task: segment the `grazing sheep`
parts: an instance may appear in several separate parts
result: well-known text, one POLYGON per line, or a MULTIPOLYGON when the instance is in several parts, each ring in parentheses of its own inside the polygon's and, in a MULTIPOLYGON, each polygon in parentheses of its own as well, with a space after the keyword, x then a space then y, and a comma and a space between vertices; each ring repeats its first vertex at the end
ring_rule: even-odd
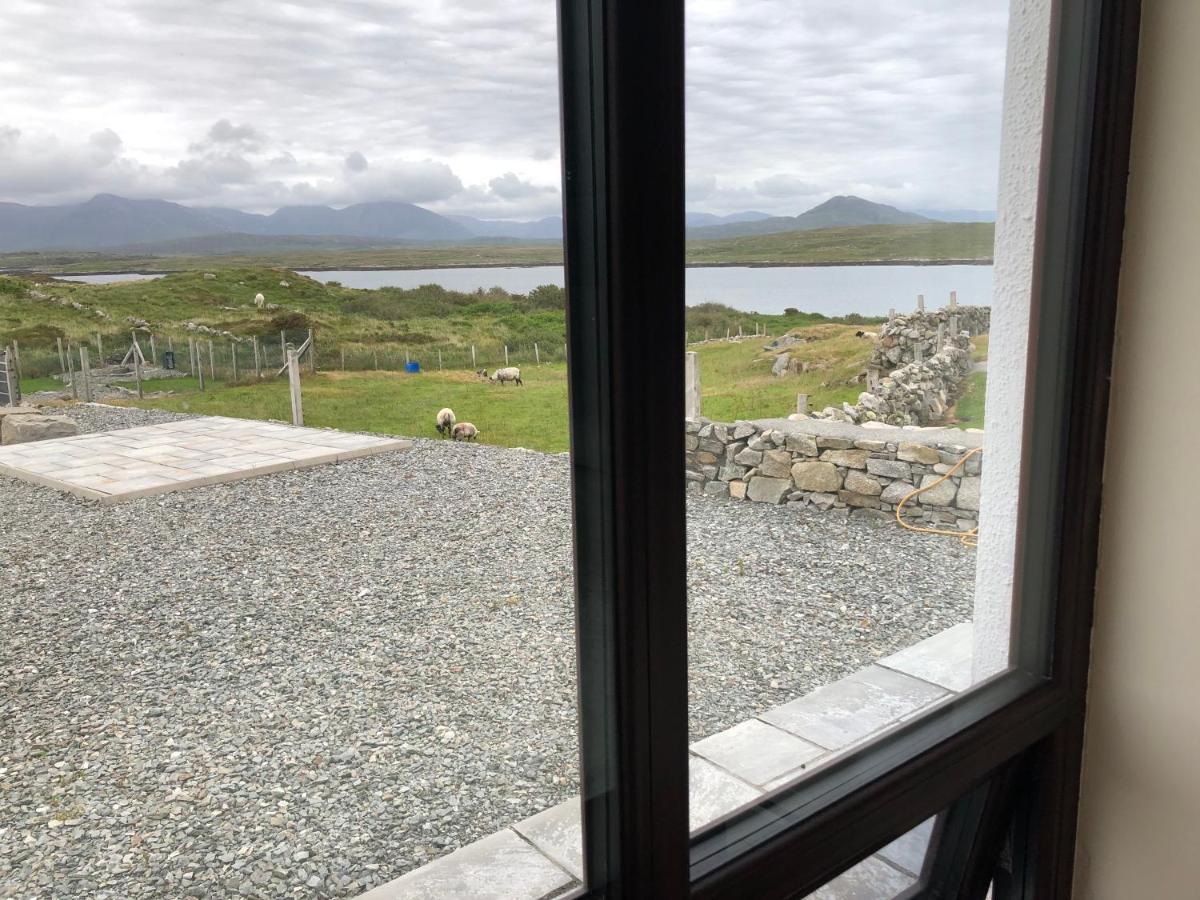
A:
POLYGON ((280 287, 286 288, 290 287, 290 283, 286 280, 282 280, 278 283, 280 287))
POLYGON ((855 333, 856 337, 865 339, 869 339, 873 340, 878 338, 878 333, 860 330, 855 333))
POLYGON ((453 430, 456 422, 456 418, 452 409, 448 408, 443 408, 436 414, 436 428, 439 434, 443 436, 449 436, 453 430))
POLYGON ((506 367, 496 370, 490 378, 492 382, 501 384, 512 381, 519 386, 523 385, 519 367, 506 367))
POLYGON ((264 307, 265 301, 265 296, 261 293, 257 293, 254 298, 255 305, 260 308, 264 307))
POLYGON ((461 422, 454 425, 452 431, 452 436, 455 441, 463 440, 468 442, 476 438, 479 432, 474 424, 467 422, 461 422))

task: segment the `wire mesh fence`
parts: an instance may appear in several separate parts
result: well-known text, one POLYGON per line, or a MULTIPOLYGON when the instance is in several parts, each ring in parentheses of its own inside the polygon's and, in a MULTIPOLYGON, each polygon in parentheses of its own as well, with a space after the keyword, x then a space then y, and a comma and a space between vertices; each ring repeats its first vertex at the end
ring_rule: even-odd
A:
MULTIPOLYGON (((485 341, 473 344, 427 343, 418 345, 343 343, 323 340, 319 332, 295 331, 268 336, 234 339, 224 336, 137 333, 137 345, 144 370, 138 374, 148 380, 165 377, 168 373, 203 378, 206 387, 215 384, 248 383, 284 374, 289 343, 299 351, 312 333, 312 347, 301 356, 302 372, 331 372, 492 371, 505 366, 533 366, 565 363, 567 346, 564 341, 506 343, 502 341, 485 341)), ((112 369, 133 369, 133 336, 96 335, 85 341, 63 340, 54 344, 8 345, 21 379, 55 379, 67 386, 85 363, 81 350, 87 351, 87 363, 93 379, 120 378, 123 373, 112 369)))

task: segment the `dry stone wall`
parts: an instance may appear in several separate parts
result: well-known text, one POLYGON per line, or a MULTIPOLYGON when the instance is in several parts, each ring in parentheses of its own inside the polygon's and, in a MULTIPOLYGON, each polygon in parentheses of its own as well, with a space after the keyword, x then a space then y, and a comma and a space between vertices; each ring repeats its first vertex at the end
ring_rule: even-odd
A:
POLYGON ((939 352, 922 361, 909 363, 879 380, 868 391, 860 393, 857 404, 843 404, 842 408, 827 407, 815 417, 855 423, 878 422, 894 425, 925 425, 942 419, 961 393, 964 380, 972 368, 970 339, 964 332, 947 338, 939 352))
MULTIPOLYGON (((896 506, 914 489, 933 484, 982 442, 982 435, 939 429, 870 428, 811 420, 796 422, 784 421, 717 423, 702 419, 687 420, 685 427, 685 465, 689 491, 740 501, 797 504, 819 510, 847 510, 859 516, 893 519, 896 506)), ((983 453, 976 453, 950 478, 906 503, 903 510, 904 520, 920 525, 967 531, 977 526, 983 453)))
POLYGON ((944 338, 954 332, 966 332, 968 336, 984 334, 990 330, 990 306, 960 306, 926 311, 917 311, 896 316, 880 328, 873 352, 868 363, 868 370, 883 374, 889 373, 920 358, 927 359, 941 350, 938 344, 939 328, 944 338))

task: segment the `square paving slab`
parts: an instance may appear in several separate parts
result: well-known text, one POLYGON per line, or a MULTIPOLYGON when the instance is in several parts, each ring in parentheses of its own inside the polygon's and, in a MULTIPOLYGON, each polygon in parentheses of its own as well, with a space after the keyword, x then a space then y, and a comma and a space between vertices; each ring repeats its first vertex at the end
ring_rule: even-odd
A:
POLYGON ((202 417, 159 424, 0 447, 0 474, 62 490, 85 498, 111 503, 154 494, 165 493, 409 448, 411 441, 224 417, 202 417))

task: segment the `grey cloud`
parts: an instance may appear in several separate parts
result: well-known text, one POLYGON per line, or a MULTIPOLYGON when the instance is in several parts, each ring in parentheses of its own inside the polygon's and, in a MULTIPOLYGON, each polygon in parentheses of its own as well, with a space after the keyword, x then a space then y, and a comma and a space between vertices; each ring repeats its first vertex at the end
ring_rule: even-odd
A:
POLYGON ((235 125, 226 119, 220 119, 211 126, 207 135, 208 141, 214 144, 231 144, 249 150, 255 150, 261 146, 263 139, 262 135, 255 129, 248 125, 235 125))
MULTIPOLYGON (((9 130, 0 129, 0 198, 39 203, 104 190, 196 202, 236 203, 261 210, 286 202, 354 202, 376 191, 449 211, 533 216, 557 213, 559 180, 555 4, 542 0, 497 4, 483 0, 357 0, 336 4, 258 0, 114 0, 116 16, 106 0, 76 0, 68 17, 57 0, 26 0, 5 11, 5 25, 23 39, 7 43, 0 64, 0 106, 9 130), (125 140, 109 150, 72 143, 107 128, 125 140), (354 153, 372 162, 364 172, 350 167, 354 153), (46 58, 70 58, 71 66, 46 67, 46 58), (120 64, 103 48, 121 46, 120 64)), ((792 214, 835 193, 857 193, 898 205, 988 207, 994 203, 1008 0, 901 0, 848 4, 841 0, 688 0, 687 49, 688 202, 719 213, 749 208, 792 214)))
POLYGON ((92 157, 99 166, 106 166, 118 158, 123 144, 121 138, 110 128, 90 135, 88 143, 92 151, 92 157))
POLYGON ((556 188, 550 186, 538 185, 525 181, 512 172, 507 172, 500 176, 493 178, 489 181, 489 186, 492 192, 503 200, 517 200, 550 193, 556 193, 556 188))
POLYGON ((352 173, 356 173, 366 171, 369 165, 365 156, 360 151, 354 151, 347 155, 344 161, 344 165, 346 170, 352 173))
POLYGON ((765 178, 757 180, 754 184, 756 191, 763 196, 771 198, 787 198, 799 196, 810 196, 820 191, 820 186, 786 173, 778 173, 765 178))

